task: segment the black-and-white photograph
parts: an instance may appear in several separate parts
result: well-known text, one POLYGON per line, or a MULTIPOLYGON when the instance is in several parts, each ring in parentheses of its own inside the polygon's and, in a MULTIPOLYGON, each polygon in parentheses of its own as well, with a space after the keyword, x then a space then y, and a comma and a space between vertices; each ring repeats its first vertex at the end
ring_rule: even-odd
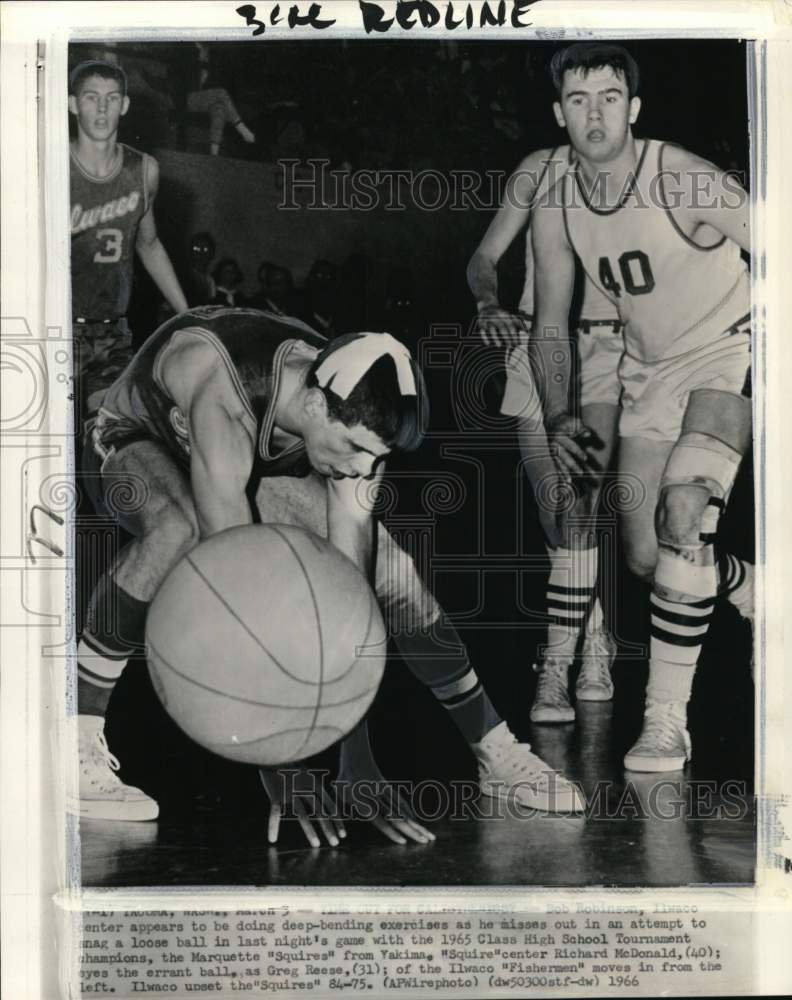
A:
POLYGON ((75 717, 80 777, 67 806, 78 819, 82 886, 669 886, 750 884, 754 877, 754 479, 752 454, 748 44, 734 40, 404 41, 221 42, 74 42, 69 46, 70 202, 77 520, 75 717))
POLYGON ((790 251, 782 225, 792 148, 783 98, 792 60, 784 1, 581 4, 540 0, 320 0, 93 5, 10 2, 4 6, 0 99, 2 222, 0 601, 0 898, 3 996, 48 1000, 66 997, 310 992, 319 1000, 353 990, 397 997, 783 995, 790 991, 784 954, 792 927, 786 621, 792 612, 786 517, 791 446, 784 427, 790 251))

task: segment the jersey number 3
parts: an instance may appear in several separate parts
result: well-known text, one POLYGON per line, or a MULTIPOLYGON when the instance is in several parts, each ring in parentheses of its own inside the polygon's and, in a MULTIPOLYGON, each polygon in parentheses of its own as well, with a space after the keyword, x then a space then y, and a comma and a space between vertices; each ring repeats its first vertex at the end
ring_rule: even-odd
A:
MULTIPOLYGON (((629 295, 639 295, 651 293, 655 286, 655 281, 648 256, 642 251, 635 250, 623 253, 618 259, 618 264, 625 290, 629 295)), ((602 256, 599 260, 599 278, 602 286, 614 296, 620 296, 623 288, 616 280, 609 258, 602 256)))
POLYGON ((97 231, 96 236, 101 244, 101 249, 94 254, 93 262, 100 263, 117 263, 121 258, 123 246, 123 234, 121 230, 116 228, 105 228, 97 231))

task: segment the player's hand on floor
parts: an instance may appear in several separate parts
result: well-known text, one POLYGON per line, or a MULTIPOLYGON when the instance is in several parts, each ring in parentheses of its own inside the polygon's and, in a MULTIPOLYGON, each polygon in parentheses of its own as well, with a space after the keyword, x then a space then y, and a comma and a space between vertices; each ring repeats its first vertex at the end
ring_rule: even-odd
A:
POLYGON ((527 337, 528 331, 526 320, 520 316, 495 306, 487 306, 480 309, 476 326, 483 343, 487 346, 509 348, 514 347, 527 337))
POLYGON ((397 844, 405 844, 409 840, 419 843, 431 843, 437 838, 417 821, 414 814, 395 786, 387 781, 372 760, 363 767, 341 772, 335 785, 338 797, 343 804, 345 815, 369 821, 387 838, 397 844))
POLYGON ((268 823, 268 843, 277 844, 281 820, 286 815, 292 815, 296 817, 309 844, 317 848, 321 846, 321 839, 317 831, 317 826, 330 846, 337 846, 346 836, 346 830, 334 798, 324 788, 322 782, 322 772, 315 772, 301 767, 275 769, 259 768, 259 778, 270 799, 270 809, 268 823))
POLYGON ((595 454, 596 450, 605 446, 596 433, 571 414, 562 414, 546 422, 546 428, 550 453, 563 476, 570 480, 573 475, 579 476, 592 477, 602 472, 602 466, 595 454))

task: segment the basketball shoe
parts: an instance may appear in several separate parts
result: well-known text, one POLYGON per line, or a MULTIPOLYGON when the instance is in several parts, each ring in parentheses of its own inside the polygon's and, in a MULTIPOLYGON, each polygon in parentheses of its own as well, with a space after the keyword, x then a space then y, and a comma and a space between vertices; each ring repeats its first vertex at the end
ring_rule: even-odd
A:
POLYGON ((645 709, 643 727, 640 737, 624 758, 624 767, 628 770, 642 772, 660 772, 682 770, 691 755, 691 741, 686 726, 686 703, 682 701, 662 702, 648 700, 645 709))
POLYGON ((108 748, 104 734, 104 717, 78 714, 77 721, 79 764, 79 800, 70 795, 67 801, 68 811, 83 818, 126 821, 146 821, 156 819, 159 811, 157 803, 138 788, 124 784, 115 774, 121 765, 108 748))
POLYGON ((530 720, 535 723, 561 723, 573 721, 576 716, 568 695, 568 670, 573 660, 547 656, 540 665, 533 665, 539 676, 533 705, 530 712, 530 720))
POLYGON ((573 783, 552 768, 532 752, 529 745, 519 743, 508 728, 506 722, 501 722, 478 743, 471 746, 478 760, 480 788, 483 794, 493 798, 509 800, 522 806, 540 811, 565 813, 585 811, 586 801, 573 783))
POLYGON ((616 653, 616 643, 607 633, 599 631, 585 637, 581 653, 581 670, 576 683, 575 692, 578 701, 608 701, 612 699, 614 687, 611 675, 611 669, 616 653))

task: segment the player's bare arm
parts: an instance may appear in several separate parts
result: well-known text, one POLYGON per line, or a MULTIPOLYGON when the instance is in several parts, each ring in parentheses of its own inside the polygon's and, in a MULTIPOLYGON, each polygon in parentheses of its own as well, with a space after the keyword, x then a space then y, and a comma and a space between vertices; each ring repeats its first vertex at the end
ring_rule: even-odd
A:
POLYGON ((724 236, 736 243, 743 251, 750 252, 749 197, 734 174, 726 172, 709 162, 679 147, 668 145, 663 150, 663 181, 662 194, 676 224, 688 238, 703 246, 711 245, 724 236))
POLYGON ((159 168, 156 160, 148 154, 145 158, 146 186, 148 193, 148 207, 140 221, 136 241, 136 250, 144 266, 174 312, 179 313, 187 310, 188 306, 187 302, 167 252, 158 237, 153 208, 159 184, 159 168))
POLYGON ((186 343, 171 352, 162 367, 162 379, 186 419, 191 451, 190 477, 201 537, 205 538, 227 528, 252 523, 252 516, 246 490, 253 464, 255 444, 254 422, 242 403, 224 366, 212 347, 201 342, 192 344, 186 343))
POLYGON ((328 479, 328 539, 353 561, 367 578, 371 578, 372 568, 375 524, 372 512, 379 485, 384 474, 384 463, 380 462, 374 475, 369 479, 328 479))
POLYGON ((588 470, 589 457, 574 437, 585 433, 585 426, 569 413, 569 385, 571 374, 571 345, 569 333, 569 316, 574 288, 575 272, 575 257, 564 230, 561 209, 540 205, 535 211, 532 223, 532 240, 535 262, 535 292, 536 314, 531 340, 548 436, 553 454, 562 471, 568 474, 583 474, 588 470))
POLYGON ((479 315, 478 328, 483 341, 490 346, 508 346, 518 341, 520 333, 525 331, 525 321, 502 308, 499 301, 497 267, 499 261, 518 234, 529 223, 532 202, 538 182, 551 151, 544 148, 527 156, 509 178, 503 203, 490 224, 482 240, 470 260, 467 270, 467 282, 476 300, 479 315))

